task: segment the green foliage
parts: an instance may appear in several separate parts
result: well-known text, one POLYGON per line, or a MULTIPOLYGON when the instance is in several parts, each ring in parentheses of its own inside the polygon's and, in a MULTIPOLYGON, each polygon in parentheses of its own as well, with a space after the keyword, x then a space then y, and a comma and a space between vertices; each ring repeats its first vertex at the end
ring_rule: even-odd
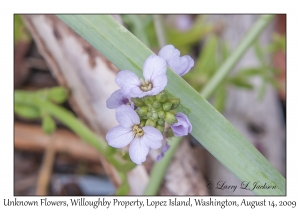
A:
POLYGON ((55 88, 51 88, 49 92, 49 99, 54 102, 60 104, 66 101, 68 97, 68 95, 67 90, 63 87, 53 87, 55 88))
POLYGON ((41 114, 40 116, 40 111, 36 108, 34 107, 21 104, 14 104, 14 110, 16 114, 23 118, 28 119, 36 119, 40 118, 41 114))
POLYGON ((45 116, 42 116, 42 125, 43 131, 47 134, 52 134, 56 129, 56 125, 54 121, 51 117, 52 116, 47 115, 43 115, 45 116))
POLYGON ((24 42, 29 43, 27 42, 31 41, 31 37, 28 31, 27 31, 25 26, 20 15, 16 15, 15 13, 14 18, 14 43, 20 42, 24 42))
POLYGON ((195 20, 193 25, 190 30, 186 31, 181 31, 175 28, 170 27, 167 25, 165 25, 166 36, 168 41, 168 43, 172 44, 181 51, 181 54, 185 54, 189 52, 192 45, 198 42, 204 38, 204 36, 211 32, 213 29, 212 25, 205 23, 204 20, 205 16, 201 15, 198 15, 195 20))
POLYGON ((277 51, 281 51, 285 53, 286 51, 286 37, 285 35, 275 34, 274 34, 273 38, 273 42, 267 47, 266 51, 272 53, 276 52, 277 51))
MULTIPOLYGON (((31 119, 42 118, 42 127, 45 133, 51 134, 56 130, 56 125, 53 119, 54 117, 65 125, 85 141, 90 144, 94 147, 105 157, 107 161, 111 163, 119 172, 124 174, 129 171, 133 169, 136 165, 130 160, 124 160, 115 148, 109 147, 104 140, 101 139, 95 134, 79 120, 74 116, 74 114, 64 108, 57 105, 53 103, 53 99, 58 103, 65 101, 67 97, 66 95, 67 91, 62 87, 56 87, 49 89, 45 89, 34 92, 26 91, 15 90, 14 97, 15 109, 15 113, 20 116, 26 118, 31 119)), ((128 193, 128 186, 126 186, 126 182, 122 184, 122 189, 119 190, 118 193, 128 193)))

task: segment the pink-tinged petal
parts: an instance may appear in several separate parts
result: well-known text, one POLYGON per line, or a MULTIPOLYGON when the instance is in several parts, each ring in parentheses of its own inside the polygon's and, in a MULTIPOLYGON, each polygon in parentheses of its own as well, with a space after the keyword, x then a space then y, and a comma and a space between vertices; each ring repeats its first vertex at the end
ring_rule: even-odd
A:
POLYGON ((150 55, 146 60, 143 66, 143 75, 146 80, 151 81, 156 77, 163 74, 166 74, 167 65, 165 60, 162 58, 156 55, 150 55))
POLYGON ((177 74, 181 76, 185 74, 187 71, 189 67, 189 60, 185 57, 179 57, 175 58, 175 57, 171 59, 168 62, 168 64, 172 70, 174 70, 177 74))
POLYGON ((136 124, 140 124, 140 119, 138 115, 130 106, 123 105, 118 108, 117 107, 116 114, 116 118, 120 125, 126 128, 131 128, 136 124))
POLYGON ((125 128, 119 125, 111 129, 106 135, 106 139, 109 145, 116 148, 122 148, 128 145, 134 138, 134 134, 131 129, 127 128, 125 128))
POLYGON ((160 148, 162 146, 162 142, 163 136, 159 130, 153 127, 149 126, 144 126, 146 127, 143 127, 144 134, 141 138, 142 142, 143 140, 147 146, 151 148, 156 149, 160 148))
POLYGON ((165 46, 159 51, 158 56, 162 57, 163 58, 167 61, 170 61, 168 60, 175 57, 179 57, 180 55, 180 51, 177 49, 172 45, 167 45, 165 46))
POLYGON ((171 125, 171 127, 175 136, 181 136, 188 135, 192 130, 192 126, 189 120, 185 114, 184 116, 184 114, 180 112, 176 114, 176 119, 177 117, 178 122, 171 125))
POLYGON ((137 164, 141 164, 146 160, 146 156, 148 155, 150 148, 146 145, 144 141, 143 141, 139 138, 135 138, 131 143, 129 149, 129 154, 132 161, 137 164))
POLYGON ((156 95, 162 91, 163 91, 167 84, 168 80, 166 75, 161 75, 157 77, 152 81, 153 87, 151 91, 151 95, 156 95))
POLYGON ((128 104, 129 102, 128 98, 126 97, 121 89, 118 90, 113 93, 112 94, 107 100, 106 103, 107 108, 112 109, 118 108, 119 106, 128 104))
POLYGON ((130 89, 134 87, 139 87, 141 82, 140 81, 136 74, 128 70, 122 70, 124 71, 120 71, 117 75, 115 81, 118 86, 121 87, 121 88, 126 96, 130 97, 130 89))

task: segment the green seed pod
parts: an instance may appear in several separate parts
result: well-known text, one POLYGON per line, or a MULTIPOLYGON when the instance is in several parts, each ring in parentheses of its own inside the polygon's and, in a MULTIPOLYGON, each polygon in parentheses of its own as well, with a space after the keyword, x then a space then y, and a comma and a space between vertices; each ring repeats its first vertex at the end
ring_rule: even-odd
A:
POLYGON ((176 123, 177 122, 178 122, 175 115, 174 114, 170 112, 166 112, 165 119, 166 122, 171 125, 172 124, 176 123))
POLYGON ((140 107, 137 111, 138 115, 141 116, 146 116, 148 112, 148 108, 144 106, 142 107, 140 107))
POLYGON ((169 98, 167 101, 171 103, 172 103, 172 105, 171 109, 176 109, 180 104, 180 99, 176 98, 169 98))
POLYGON ((150 126, 155 127, 156 126, 156 122, 150 119, 148 119, 145 124, 145 126, 150 126))
POLYGON ((140 125, 142 127, 144 127, 146 123, 146 120, 141 120, 140 125))
POLYGON ((162 134, 164 131, 164 126, 158 125, 157 124, 156 129, 158 129, 162 134))
POLYGON ((158 117, 162 119, 164 119, 165 115, 165 112, 161 110, 162 111, 158 111, 158 117))
POLYGON ((145 106, 145 104, 143 100, 144 99, 138 98, 131 98, 131 101, 136 105, 134 106, 140 107, 145 106))
POLYGON ((147 96, 143 97, 143 100, 145 104, 151 106, 153 103, 155 99, 155 96, 147 96))
POLYGON ((163 119, 159 119, 157 122, 158 125, 164 126, 165 122, 163 119))
POLYGON ((53 119, 48 115, 44 116, 43 115, 42 122, 42 127, 44 132, 48 134, 50 134, 54 132, 56 128, 56 125, 53 119))
POLYGON ((54 102, 59 104, 64 102, 66 101, 68 97, 67 90, 63 87, 53 87, 55 88, 51 88, 49 94, 49 99, 54 102))
POLYGON ((31 106, 16 104, 14 106, 14 112, 18 115, 23 118, 30 119, 36 119, 40 118, 41 114, 40 116, 40 111, 37 109, 31 106))
POLYGON ((154 101, 152 107, 153 105, 153 108, 157 109, 161 107, 161 103, 158 101, 154 101))
POLYGON ((163 105, 163 110, 165 111, 169 111, 171 109, 172 105, 172 103, 170 102, 165 102, 163 105))
POLYGON ((168 97, 167 98, 167 94, 163 91, 161 92, 160 93, 156 95, 156 100, 158 100, 159 102, 163 102, 162 103, 166 101, 168 97))

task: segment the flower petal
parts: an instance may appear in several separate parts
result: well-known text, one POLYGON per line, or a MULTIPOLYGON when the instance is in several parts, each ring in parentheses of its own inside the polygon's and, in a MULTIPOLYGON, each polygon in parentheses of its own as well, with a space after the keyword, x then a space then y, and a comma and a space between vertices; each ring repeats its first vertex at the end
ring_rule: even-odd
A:
POLYGON ((121 89, 118 90, 113 93, 112 94, 107 100, 106 103, 107 108, 112 109, 118 108, 118 107, 122 105, 125 105, 130 102, 129 101, 127 97, 125 97, 125 95, 121 89))
POLYGON ((130 89, 134 87, 139 87, 141 82, 140 81, 136 74, 128 70, 121 70, 117 75, 115 81, 118 86, 121 87, 121 88, 126 96, 129 97, 130 97, 130 89))
POLYGON ((194 60, 188 55, 183 56, 181 57, 187 58, 189 62, 189 65, 188 70, 183 74, 186 74, 189 70, 190 72, 190 70, 194 65, 194 60))
POLYGON ((106 139, 109 145, 116 148, 122 148, 128 145, 134 138, 134 134, 131 129, 127 128, 125 128, 119 125, 111 129, 106 135, 106 139))
POLYGON ((165 60, 162 58, 156 55, 150 55, 146 60, 143 66, 143 75, 146 80, 151 81, 156 77, 162 74, 166 74, 167 65, 165 60))
POLYGON ((167 61, 170 61, 168 60, 174 57, 179 57, 180 55, 180 51, 177 49, 172 45, 167 45, 165 46, 159 51, 158 56, 162 57, 163 58, 167 61))
POLYGON ((123 105, 118 108, 117 107, 116 114, 116 118, 120 125, 121 125, 126 128, 131 128, 136 124, 140 124, 140 119, 138 115, 130 106, 123 105))
POLYGON ((152 81, 153 87, 151 91, 151 94, 148 95, 156 95, 162 91, 163 91, 167 84, 168 80, 166 75, 161 75, 157 77, 152 81))
POLYGON ((192 130, 192 126, 186 115, 184 115, 184 114, 180 112, 176 114, 176 119, 177 117, 178 122, 171 125, 171 127, 175 136, 181 136, 188 135, 192 130))
POLYGON ((141 98, 147 94, 139 88, 141 87, 135 87, 131 89, 131 97, 133 98, 137 98, 135 97, 141 98))
POLYGON ((168 62, 168 64, 170 67, 172 69, 179 75, 181 76, 184 75, 185 71, 186 73, 189 67, 189 60, 185 57, 175 57, 171 59, 168 62))
POLYGON ((150 148, 146 145, 144 141, 143 141, 139 138, 135 138, 131 143, 129 149, 129 153, 130 157, 134 163, 138 164, 142 164, 146 159, 147 154, 148 155, 150 148))
POLYGON ((141 138, 142 142, 143 140, 147 146, 151 148, 156 149, 160 148, 162 146, 162 142, 163 136, 159 130, 153 127, 149 126, 144 126, 146 127, 143 127, 144 134, 141 138))

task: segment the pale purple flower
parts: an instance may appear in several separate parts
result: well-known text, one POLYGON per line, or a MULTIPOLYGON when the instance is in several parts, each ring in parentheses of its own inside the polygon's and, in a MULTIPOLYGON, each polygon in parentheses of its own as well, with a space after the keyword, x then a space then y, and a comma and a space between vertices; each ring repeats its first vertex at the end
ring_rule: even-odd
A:
POLYGON ((115 109, 122 105, 131 105, 131 103, 130 101, 126 96, 120 88, 119 90, 118 90, 113 93, 112 94, 107 100, 106 103, 107 108, 111 109, 115 109))
POLYGON ((160 155, 156 157, 158 158, 155 160, 160 161, 164 156, 165 152, 169 150, 170 146, 168 143, 167 141, 166 143, 162 149, 160 155))
POLYGON ((156 55, 150 55, 146 60, 143 66, 143 74, 144 78, 139 79, 137 75, 132 72, 128 70, 124 70, 119 72, 116 77, 116 83, 122 90, 127 97, 137 97, 141 98, 147 95, 156 95, 164 89, 167 84, 167 80, 166 71, 167 67, 164 59, 156 55))
POLYGON ((116 118, 120 125, 113 128, 107 133, 106 138, 109 145, 116 148, 122 148, 130 144, 129 153, 130 157, 134 163, 139 164, 145 161, 148 154, 150 148, 157 149, 161 147, 163 137, 160 131, 153 127, 149 126, 141 127, 140 124, 140 119, 136 112, 129 106, 123 105, 116 109, 116 118))
POLYGON ((172 45, 166 45, 159 51, 158 56, 162 57, 167 63, 169 67, 175 71, 178 75, 182 76, 188 72, 190 71, 190 70, 194 65, 194 61, 191 57, 187 55, 180 57, 180 51, 177 49, 172 45))
POLYGON ((192 130, 192 126, 189 120, 186 115, 180 112, 179 111, 176 115, 177 120, 178 122, 171 125, 171 127, 175 136, 184 136, 189 134, 192 130))

